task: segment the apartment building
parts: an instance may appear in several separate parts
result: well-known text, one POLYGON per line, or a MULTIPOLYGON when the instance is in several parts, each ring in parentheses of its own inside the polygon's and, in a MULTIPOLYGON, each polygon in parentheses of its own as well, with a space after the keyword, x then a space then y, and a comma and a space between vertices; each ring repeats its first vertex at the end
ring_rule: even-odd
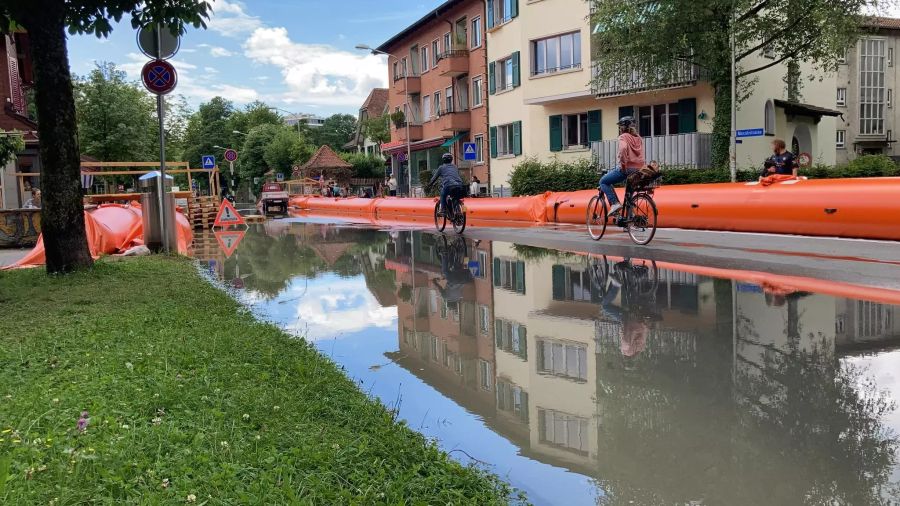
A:
POLYGON ((389 90, 389 108, 392 113, 391 143, 382 145, 382 152, 390 157, 402 194, 407 194, 410 179, 414 190, 421 187, 420 174, 426 170, 433 171, 440 163, 441 154, 449 151, 455 155, 464 177, 476 176, 483 181, 488 181, 489 161, 486 156, 487 142, 487 114, 486 59, 484 31, 484 2, 480 0, 448 0, 377 48, 381 52, 388 54, 389 90), (466 142, 475 142, 477 154, 476 161, 468 162, 463 160, 461 145, 466 142), (407 160, 407 149, 411 150, 411 160, 407 160))
POLYGON ((27 88, 33 84, 32 66, 27 33, 17 32, 0 36, 0 53, 5 54, 4 62, 0 64, 0 102, 3 108, 0 112, 0 135, 10 135, 10 131, 25 137, 26 149, 4 167, 0 166, 0 209, 22 207, 31 197, 31 189, 39 187, 39 176, 22 176, 21 174, 40 174, 40 163, 37 125, 28 114, 27 88))
POLYGON ((837 163, 846 163, 860 155, 879 154, 900 158, 900 148, 896 147, 895 131, 900 120, 900 113, 894 105, 894 93, 900 76, 894 62, 894 52, 900 42, 900 19, 888 18, 872 19, 867 28, 869 32, 859 40, 855 46, 849 48, 838 66, 833 105, 844 114, 835 133, 834 144, 837 151, 837 163))
POLYGON ((284 124, 288 126, 293 127, 299 123, 303 123, 312 128, 318 128, 323 126, 326 118, 312 114, 304 113, 298 113, 285 116, 284 119, 284 124))

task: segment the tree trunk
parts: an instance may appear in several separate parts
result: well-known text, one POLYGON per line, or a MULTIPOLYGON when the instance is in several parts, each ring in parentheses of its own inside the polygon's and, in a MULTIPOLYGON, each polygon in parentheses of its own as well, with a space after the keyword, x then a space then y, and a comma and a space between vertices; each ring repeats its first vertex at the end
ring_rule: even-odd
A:
POLYGON ((731 120, 731 85, 730 81, 712 83, 714 88, 715 98, 715 110, 713 122, 712 161, 713 167, 720 168, 729 168, 730 156, 731 133, 732 129, 731 120))
POLYGON ((35 92, 40 143, 42 206, 41 216, 43 237, 46 254, 46 267, 48 274, 63 273, 91 266, 93 262, 86 237, 84 213, 81 188, 80 157, 77 134, 74 98, 67 54, 64 9, 64 2, 44 0, 29 8, 30 14, 23 23, 28 31, 33 51, 35 92))

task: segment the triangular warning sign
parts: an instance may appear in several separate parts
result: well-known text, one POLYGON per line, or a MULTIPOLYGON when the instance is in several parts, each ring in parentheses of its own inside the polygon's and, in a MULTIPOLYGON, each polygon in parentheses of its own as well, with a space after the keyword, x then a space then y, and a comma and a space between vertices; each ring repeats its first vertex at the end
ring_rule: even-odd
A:
POLYGON ((466 144, 465 149, 465 154, 475 154, 476 152, 476 148, 474 144, 466 144))
POLYGON ((244 225, 245 223, 244 219, 242 218, 233 205, 228 199, 223 199, 222 203, 215 220, 214 225, 216 227, 223 227, 239 225, 244 225))
POLYGON ((234 252, 243 238, 246 232, 242 230, 235 231, 221 231, 215 232, 215 235, 220 247, 223 251, 226 257, 229 258, 234 252))

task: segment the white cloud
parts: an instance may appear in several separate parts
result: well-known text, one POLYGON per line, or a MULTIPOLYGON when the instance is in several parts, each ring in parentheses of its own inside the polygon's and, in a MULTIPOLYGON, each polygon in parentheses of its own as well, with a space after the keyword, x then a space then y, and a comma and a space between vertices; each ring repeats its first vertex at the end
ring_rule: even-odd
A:
MULTIPOLYGON (((192 104, 210 100, 216 95, 240 104, 249 103, 259 98, 257 91, 251 88, 211 82, 208 75, 218 71, 214 68, 204 67, 200 73, 204 75, 196 80, 193 71, 198 69, 197 65, 178 60, 170 60, 178 74, 178 83, 174 93, 184 95, 192 104)), ((140 81, 141 77, 141 69, 148 60, 144 55, 137 53, 129 53, 127 56, 129 61, 119 66, 128 74, 129 79, 140 81)))
POLYGON ((198 47, 204 48, 208 50, 209 54, 213 57, 217 58, 222 57, 229 57, 233 55, 233 52, 223 47, 219 46, 215 46, 208 44, 199 44, 198 47))
POLYGON ((208 28, 213 30, 225 36, 238 37, 251 32, 263 26, 262 22, 258 17, 247 14, 243 3, 237 1, 221 0, 213 0, 212 5, 213 12, 208 23, 208 28))
POLYGON ((305 282, 294 282, 279 297, 289 301, 296 293, 299 299, 293 310, 294 322, 286 324, 287 329, 301 334, 311 341, 332 338, 338 335, 357 332, 374 327, 384 329, 395 329, 398 316, 397 307, 382 307, 368 290, 359 290, 360 277, 353 279, 335 279, 328 283, 309 283, 308 289, 305 282))
POLYGON ((206 74, 218 74, 219 72, 219 70, 213 67, 212 67, 207 66, 203 69, 206 74))
POLYGON ((362 53, 356 53, 339 50, 330 46, 298 43, 291 40, 286 29, 282 27, 255 29, 244 45, 244 55, 258 63, 273 65, 280 68, 284 82, 290 90, 280 99, 285 103, 299 103, 336 106, 357 106, 365 100, 372 88, 386 86, 387 73, 383 57, 362 53))

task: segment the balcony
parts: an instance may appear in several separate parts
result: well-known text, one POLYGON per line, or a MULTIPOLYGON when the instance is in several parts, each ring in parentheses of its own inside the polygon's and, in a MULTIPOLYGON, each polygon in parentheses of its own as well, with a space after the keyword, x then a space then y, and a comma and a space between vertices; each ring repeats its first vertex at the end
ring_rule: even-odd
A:
POLYGON ((410 75, 407 77, 400 75, 394 77, 394 88, 397 93, 404 94, 408 93, 411 94, 417 94, 421 93, 421 78, 417 75, 410 75))
POLYGON ((439 57, 437 68, 439 75, 443 76, 454 77, 469 74, 469 51, 466 49, 455 49, 442 53, 439 57))
MULTIPOLYGON (((648 137, 643 137, 644 152, 646 161, 657 160, 662 166, 670 166, 700 168, 711 168, 711 158, 712 134, 706 133, 687 133, 682 134, 648 137)), ((592 153, 597 166, 608 169, 615 167, 618 147, 618 139, 592 142, 592 153)))
POLYGON ((436 118, 438 127, 443 131, 448 132, 456 132, 469 131, 471 126, 471 116, 467 108, 455 107, 437 111, 436 118))
MULTIPOLYGON (((647 73, 640 70, 633 70, 601 82, 595 79, 592 83, 593 92, 598 97, 609 97, 660 89, 684 87, 693 85, 705 78, 699 66, 684 62, 679 62, 673 75, 664 77, 659 74, 652 79, 648 79, 647 73)), ((595 78, 599 73, 599 68, 595 62, 593 74, 595 78)))
POLYGON ((407 127, 403 125, 396 127, 395 130, 398 141, 403 143, 419 141, 423 139, 423 126, 420 124, 410 124, 408 129, 409 135, 407 138, 407 127))

